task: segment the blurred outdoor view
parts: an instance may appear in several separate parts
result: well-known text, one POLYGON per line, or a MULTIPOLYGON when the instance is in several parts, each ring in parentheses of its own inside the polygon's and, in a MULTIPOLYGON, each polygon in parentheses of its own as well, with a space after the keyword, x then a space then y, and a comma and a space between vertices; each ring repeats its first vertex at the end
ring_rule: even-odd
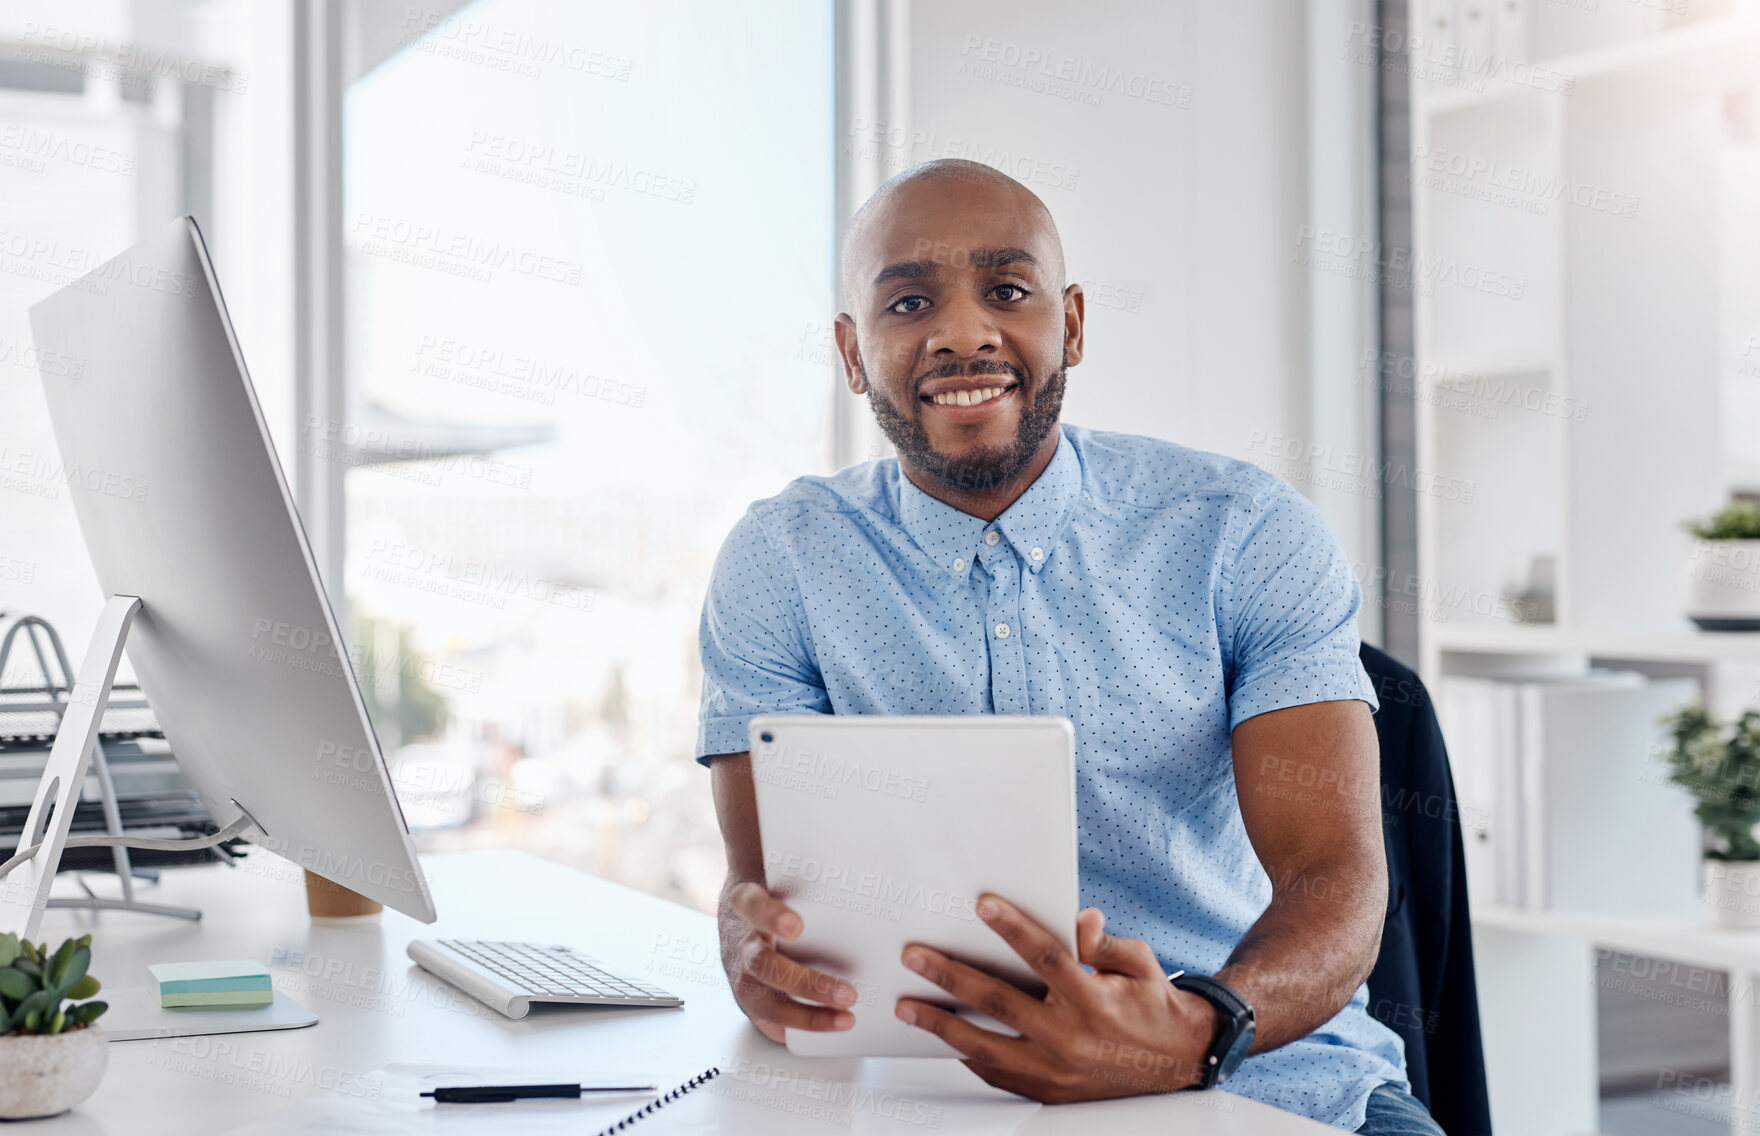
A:
POLYGON ((556 5, 486 0, 451 16, 415 20, 408 46, 353 86, 345 108, 348 370, 360 424, 300 424, 302 448, 372 445, 427 461, 348 461, 346 592, 362 686, 420 848, 516 846, 697 907, 711 908, 724 865, 705 772, 693 762, 698 695, 697 623, 708 573, 722 538, 749 502, 829 463, 829 357, 819 342, 832 300, 831 32, 828 6, 804 3, 759 25, 734 6, 691 5, 692 35, 678 37, 672 5, 556 5))

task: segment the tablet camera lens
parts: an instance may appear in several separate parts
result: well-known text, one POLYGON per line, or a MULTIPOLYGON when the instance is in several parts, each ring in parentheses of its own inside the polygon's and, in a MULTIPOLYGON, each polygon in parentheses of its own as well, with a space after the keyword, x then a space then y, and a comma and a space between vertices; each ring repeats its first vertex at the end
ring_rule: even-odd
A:
POLYGON ((766 744, 774 743, 774 735, 767 731, 760 734, 760 741, 766 744))

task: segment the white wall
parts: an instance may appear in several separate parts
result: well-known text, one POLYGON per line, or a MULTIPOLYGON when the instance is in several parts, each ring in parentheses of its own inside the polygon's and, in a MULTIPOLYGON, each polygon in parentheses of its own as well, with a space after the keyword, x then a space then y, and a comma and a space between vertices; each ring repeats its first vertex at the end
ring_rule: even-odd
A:
POLYGON ((1252 429, 1300 433, 1306 414, 1304 388, 1305 316, 1301 272, 1289 260, 1306 197, 1303 23, 1249 10, 1260 5, 1100 3, 1077 6, 1042 0, 1000 6, 960 1, 912 5, 912 160, 965 155, 1009 169, 1018 162, 1035 175, 1021 178, 1045 200, 1062 230, 1071 277, 1090 291, 1086 360, 1073 374, 1067 418, 1079 424, 1145 433, 1244 456, 1252 429), (1097 107, 980 76, 984 67, 1007 79, 1052 81, 1063 56, 1083 66, 1166 83, 1154 96, 1188 102, 1185 108, 1102 88, 1082 91, 1097 107), (1046 63, 1008 68, 999 60, 1041 52, 1046 63), (1108 297, 1140 310, 1107 306, 1108 297))
MULTIPOLYGON (((1337 137, 1370 136, 1369 106, 1356 123, 1322 115, 1329 137, 1310 142, 1311 73, 1332 67, 1331 82, 1373 88, 1345 57, 1345 27, 1326 11, 1311 53, 1308 5, 1290 0, 1059 3, 1033 0, 1002 6, 967 0, 918 1, 909 6, 909 124, 853 124, 846 145, 879 146, 888 173, 933 157, 964 156, 1008 169, 1041 195, 1061 228, 1070 275, 1088 290, 1086 357, 1071 374, 1066 422, 1151 435, 1258 461, 1317 500, 1360 565, 1377 562, 1375 487, 1353 485, 1340 493, 1306 478, 1307 464, 1270 457, 1271 438, 1325 447, 1333 463, 1372 458, 1371 394, 1353 383, 1354 365, 1315 368, 1311 347, 1318 340, 1336 353, 1341 332, 1354 345, 1356 331, 1327 324, 1320 340, 1310 337, 1310 304, 1340 279, 1311 272, 1298 261, 1300 231, 1314 218, 1315 153, 1323 189, 1328 169, 1351 161, 1337 137)), ((1364 633, 1379 630, 1370 610, 1364 633)))

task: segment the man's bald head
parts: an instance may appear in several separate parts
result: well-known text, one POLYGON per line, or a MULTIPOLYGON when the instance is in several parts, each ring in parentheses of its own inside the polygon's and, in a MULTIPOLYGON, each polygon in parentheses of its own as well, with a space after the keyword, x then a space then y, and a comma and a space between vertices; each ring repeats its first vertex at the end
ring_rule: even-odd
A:
MULTIPOLYGON (((928 161, 902 171, 883 183, 853 215, 842 242, 842 280, 846 303, 855 306, 863 283, 862 273, 884 254, 886 235, 897 235, 898 229, 922 218, 921 210, 962 206, 1015 214, 1039 238, 1037 254, 1046 258, 1043 275, 1061 291, 1066 282, 1061 239, 1048 208, 1038 196, 1013 177, 993 167, 967 159, 949 158, 928 161)), ((913 245, 930 243, 919 239, 913 245)))

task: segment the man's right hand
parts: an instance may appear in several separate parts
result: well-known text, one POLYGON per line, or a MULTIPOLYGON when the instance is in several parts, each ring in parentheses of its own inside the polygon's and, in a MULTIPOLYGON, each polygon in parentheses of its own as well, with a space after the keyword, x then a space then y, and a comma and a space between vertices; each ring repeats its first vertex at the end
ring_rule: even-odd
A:
POLYGON ((727 850, 728 875, 718 908, 722 961, 738 1005, 765 1036, 782 1044, 786 1028, 822 1031, 848 1030, 855 1022, 849 1008, 857 999, 857 991, 848 983, 784 957, 775 944, 799 937, 805 927, 801 916, 761 884, 765 877, 749 753, 718 755, 711 760, 712 782, 717 814, 727 850))
POLYGON ((818 1031, 848 1030, 854 1023, 854 1016, 846 1007, 853 1005, 859 996, 853 985, 783 956, 774 944, 798 937, 805 928, 801 916, 755 881, 736 882, 730 877, 721 898, 719 921, 723 963, 738 1006, 767 1038, 780 1043, 785 1040, 784 1028, 818 1031))

